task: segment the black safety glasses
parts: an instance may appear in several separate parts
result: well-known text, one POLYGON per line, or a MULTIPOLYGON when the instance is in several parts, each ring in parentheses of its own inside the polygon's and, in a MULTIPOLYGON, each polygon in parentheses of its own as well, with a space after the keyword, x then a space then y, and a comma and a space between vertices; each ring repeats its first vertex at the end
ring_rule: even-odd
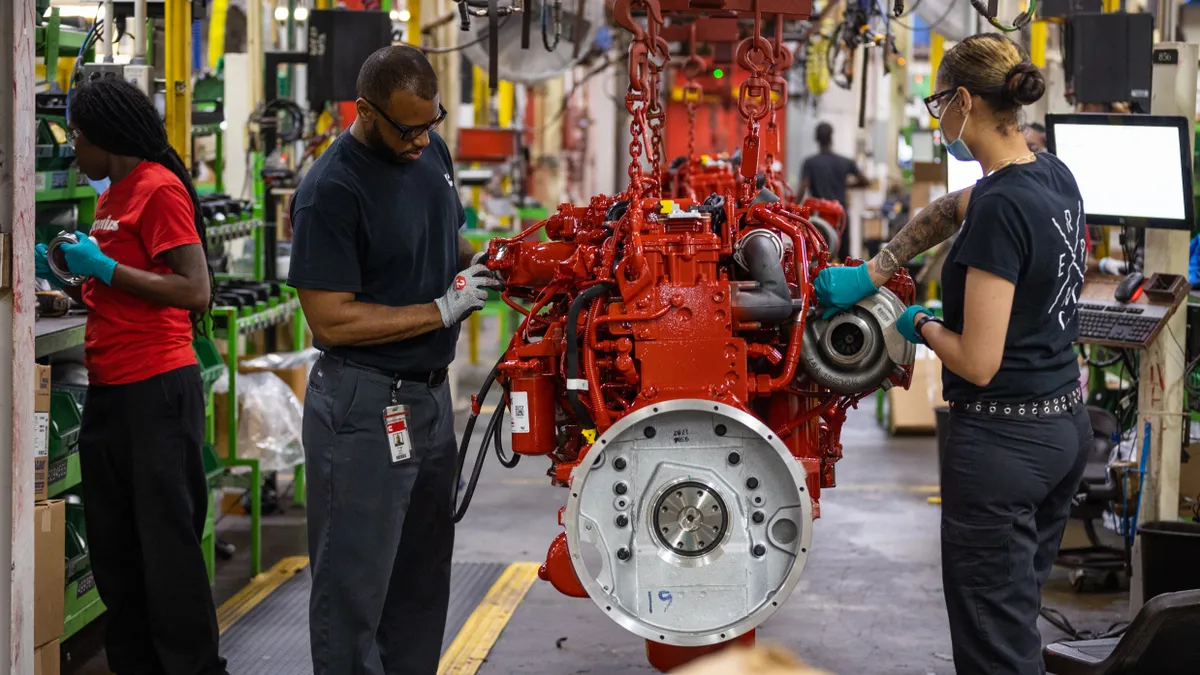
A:
POLYGON ((445 119, 447 115, 446 109, 439 103, 439 112, 436 118, 429 123, 417 126, 411 126, 399 124, 387 115, 381 107, 366 98, 362 99, 372 106, 379 114, 385 120, 393 127, 403 140, 411 140, 436 129, 445 119))
POLYGON ((923 99, 925 105, 930 116, 935 119, 940 119, 944 106, 952 99, 953 95, 957 90, 957 88, 951 88, 934 94, 923 99))

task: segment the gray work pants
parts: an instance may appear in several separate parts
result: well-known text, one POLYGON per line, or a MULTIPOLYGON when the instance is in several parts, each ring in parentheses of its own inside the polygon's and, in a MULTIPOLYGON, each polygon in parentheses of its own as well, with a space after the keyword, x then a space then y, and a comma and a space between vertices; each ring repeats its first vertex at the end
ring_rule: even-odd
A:
POLYGON ((454 528, 451 517, 457 452, 448 384, 431 389, 425 382, 403 382, 398 391, 399 402, 409 406, 413 457, 393 465, 383 424, 383 411, 391 402, 392 377, 358 367, 337 357, 322 356, 312 369, 305 400, 303 438, 308 476, 308 539, 313 579, 310 603, 310 635, 314 675, 434 675, 437 671, 448 605, 454 528))
POLYGON ((1045 672, 1037 623, 1042 586, 1048 578, 1062 538, 1071 505, 1086 463, 1093 432, 1085 408, 1081 405, 1073 412, 1016 419, 952 410, 942 463, 942 515, 941 524, 943 584, 949 619, 955 668, 958 675, 1040 675, 1045 672))

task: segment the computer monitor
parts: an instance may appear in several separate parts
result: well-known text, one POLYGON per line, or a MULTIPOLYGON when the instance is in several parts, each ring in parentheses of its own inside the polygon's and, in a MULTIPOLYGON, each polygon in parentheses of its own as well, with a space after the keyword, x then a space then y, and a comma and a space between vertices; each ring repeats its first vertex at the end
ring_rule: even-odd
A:
POLYGON ((1094 114, 1051 114, 1046 120, 1048 150, 1064 162, 1074 175, 1083 198, 1083 210, 1089 224, 1191 230, 1194 224, 1192 153, 1189 138, 1193 133, 1193 123, 1183 117, 1169 116, 1094 114))
POLYGON ((975 183, 983 177, 983 171, 978 161, 960 161, 948 155, 945 158, 946 165, 947 191, 953 192, 974 186, 975 183))

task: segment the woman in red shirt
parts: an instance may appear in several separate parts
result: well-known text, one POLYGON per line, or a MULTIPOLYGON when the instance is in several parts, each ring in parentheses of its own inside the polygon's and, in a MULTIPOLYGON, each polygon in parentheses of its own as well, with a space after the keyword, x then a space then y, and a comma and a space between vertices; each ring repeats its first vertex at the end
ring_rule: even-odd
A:
POLYGON ((95 581, 108 611, 106 644, 110 670, 118 674, 221 675, 227 671, 218 651, 218 627, 201 544, 209 495, 200 452, 205 430, 203 386, 192 346, 194 325, 210 305, 211 286, 198 199, 185 166, 170 144, 153 103, 139 90, 123 80, 103 79, 81 84, 71 97, 69 125, 79 167, 91 180, 111 179, 111 187, 100 197, 90 237, 62 248, 70 272, 89 277, 78 293, 88 310, 84 356, 90 378, 79 441, 87 535, 95 581))

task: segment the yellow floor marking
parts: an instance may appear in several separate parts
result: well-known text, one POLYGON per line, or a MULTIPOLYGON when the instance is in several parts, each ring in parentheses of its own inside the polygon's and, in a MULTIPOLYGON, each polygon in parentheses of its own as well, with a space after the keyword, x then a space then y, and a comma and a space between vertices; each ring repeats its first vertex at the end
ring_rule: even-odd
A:
POLYGON ((474 675, 487 656, 516 609, 537 577, 539 563, 525 562, 510 564, 493 585, 481 603, 477 606, 442 657, 439 664, 438 675, 474 675))
POLYGON ((308 565, 309 559, 305 556, 283 558, 269 570, 258 575, 244 588, 221 605, 217 612, 219 629, 222 633, 252 610, 278 588, 308 565))

